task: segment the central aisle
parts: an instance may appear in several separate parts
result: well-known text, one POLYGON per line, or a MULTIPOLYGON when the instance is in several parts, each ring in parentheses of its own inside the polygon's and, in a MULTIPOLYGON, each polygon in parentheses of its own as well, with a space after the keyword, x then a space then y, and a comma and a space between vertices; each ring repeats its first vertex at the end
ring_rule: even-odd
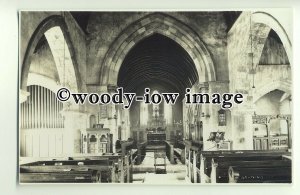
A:
MULTIPOLYGON (((133 183, 137 183, 156 184, 167 184, 182 183, 182 184, 186 183, 185 176, 185 165, 178 161, 177 164, 171 164, 169 160, 166 157, 166 168, 167 174, 155 174, 154 159, 154 152, 147 152, 145 157, 143 161, 140 165, 135 165, 133 168, 133 183)), ((165 161, 162 159, 157 159, 157 163, 162 163, 165 161)))

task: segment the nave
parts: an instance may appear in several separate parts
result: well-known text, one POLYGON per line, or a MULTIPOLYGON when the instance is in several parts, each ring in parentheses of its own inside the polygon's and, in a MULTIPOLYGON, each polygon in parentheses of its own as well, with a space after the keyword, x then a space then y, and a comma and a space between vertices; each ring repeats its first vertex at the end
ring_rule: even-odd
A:
POLYGON ((292 177, 293 122, 292 69, 292 33, 288 10, 283 14, 270 10, 254 10, 248 11, 150 12, 21 12, 20 27, 19 130, 19 174, 21 183, 170 183, 187 184, 222 183, 292 183, 292 177), (179 93, 178 100, 173 104, 147 104, 142 101, 134 101, 128 110, 117 104, 78 104, 74 101, 60 102, 57 97, 57 91, 62 88, 67 88, 74 93, 91 94, 114 94, 120 86, 126 92, 142 96, 149 87, 151 96, 163 93, 179 93), (208 103, 202 104, 203 100, 190 104, 185 103, 185 94, 188 88, 192 94, 242 94, 244 102, 225 109, 218 104, 208 103))
POLYGON ((290 183, 292 178, 291 171, 291 153, 286 151, 201 151, 195 146, 185 150, 178 154, 179 148, 175 148, 166 141, 166 145, 157 145, 155 151, 152 144, 151 150, 147 149, 147 144, 143 143, 134 149, 131 143, 124 142, 120 153, 103 154, 96 156, 88 155, 56 159, 47 159, 31 160, 34 162, 21 162, 20 167, 20 182, 25 183, 70 183, 106 183, 163 184, 214 183, 290 183))

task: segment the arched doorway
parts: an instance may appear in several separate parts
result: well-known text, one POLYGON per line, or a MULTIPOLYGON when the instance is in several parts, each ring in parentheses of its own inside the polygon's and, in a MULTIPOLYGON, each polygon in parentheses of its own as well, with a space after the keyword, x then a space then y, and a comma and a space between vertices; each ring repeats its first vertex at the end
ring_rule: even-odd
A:
MULTIPOLYGON (((156 33, 143 39, 134 46, 132 48, 125 57, 119 71, 117 85, 124 88, 124 91, 137 93, 137 95, 144 95, 144 88, 150 88, 150 94, 172 92, 181 94, 179 99, 175 105, 171 105, 172 108, 167 112, 168 109, 163 103, 159 105, 148 105, 148 109, 142 109, 143 105, 138 102, 133 103, 130 110, 130 118, 131 130, 133 134, 138 134, 137 136, 140 141, 144 141, 146 138, 145 129, 151 129, 149 130, 160 128, 166 130, 166 139, 174 142, 175 132, 173 126, 183 120, 182 101, 186 88, 189 88, 199 81, 198 73, 193 60, 185 50, 178 43, 167 37, 161 34, 156 33), (146 114, 140 110, 148 111, 146 114), (168 120, 172 117, 172 121, 168 120), (144 119, 146 115, 148 118, 144 119)), ((181 134, 183 129, 181 126, 181 134)))
POLYGON ((254 114, 252 118, 253 120, 253 145, 255 150, 274 150, 291 149, 291 108, 292 102, 291 95, 283 90, 275 89, 268 92, 259 98, 255 103, 254 114))

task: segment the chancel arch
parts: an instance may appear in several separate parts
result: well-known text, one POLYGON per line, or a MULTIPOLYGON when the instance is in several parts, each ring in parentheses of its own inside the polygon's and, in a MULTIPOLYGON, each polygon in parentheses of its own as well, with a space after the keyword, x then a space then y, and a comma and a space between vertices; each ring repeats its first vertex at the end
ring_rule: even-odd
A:
POLYGON ((128 26, 117 38, 111 46, 105 56, 102 66, 100 78, 100 85, 104 85, 111 84, 116 85, 116 82, 121 65, 128 52, 140 41, 154 34, 160 34, 171 39, 181 46, 190 56, 193 60, 196 67, 199 79, 199 82, 208 81, 215 81, 216 79, 214 64, 209 52, 205 45, 196 33, 189 27, 170 16, 159 13, 153 13, 155 14, 150 14, 128 26))

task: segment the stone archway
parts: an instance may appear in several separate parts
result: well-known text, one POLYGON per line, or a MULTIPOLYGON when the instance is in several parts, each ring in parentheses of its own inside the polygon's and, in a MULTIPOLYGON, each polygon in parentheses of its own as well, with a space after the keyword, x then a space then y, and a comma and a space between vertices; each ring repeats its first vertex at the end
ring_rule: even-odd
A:
POLYGON ((256 90, 255 94, 253 98, 253 103, 255 103, 262 97, 266 94, 272 91, 277 89, 282 91, 288 94, 291 94, 291 82, 283 81, 275 81, 268 83, 269 84, 263 86, 257 90, 256 90))
POLYGON ((21 69, 20 82, 20 89, 26 91, 26 89, 31 61, 31 58, 38 43, 42 36, 46 36, 48 42, 55 61, 56 66, 61 84, 64 79, 71 91, 76 92, 80 91, 81 81, 79 73, 77 67, 78 67, 73 46, 72 42, 68 33, 67 26, 65 22, 63 17, 58 15, 53 15, 43 20, 36 29, 31 37, 26 50, 23 61, 21 69), (58 47, 54 40, 56 38, 61 40, 59 41, 63 41, 66 46, 64 49, 65 51, 65 56, 58 56, 60 52, 53 52, 58 47), (62 58, 67 58, 68 63, 64 64, 61 62, 62 58), (64 73, 64 70, 67 70, 67 74, 64 73))
POLYGON ((284 47, 288 57, 290 63, 292 64, 292 45, 287 33, 283 26, 281 25, 277 19, 270 14, 269 13, 257 11, 257 12, 252 13, 251 17, 252 21, 253 28, 252 31, 253 35, 254 59, 254 64, 258 64, 260 59, 265 42, 271 29, 273 29, 279 37, 284 47))
MULTIPOLYGON (((107 85, 117 85, 118 72, 125 57, 132 47, 141 40, 150 36, 156 33, 163 35, 173 40, 186 50, 193 60, 197 70, 199 78, 199 82, 210 81, 215 81, 216 79, 215 70, 214 65, 208 50, 197 34, 190 28, 184 24, 170 16, 159 13, 154 13, 146 16, 127 27, 118 37, 111 46, 106 55, 102 66, 100 78, 100 85, 104 86, 107 85)), ((101 60, 95 60, 98 62, 101 60)))
MULTIPOLYGON (((41 84, 46 85, 53 90, 60 86, 67 87, 73 92, 81 92, 82 90, 81 80, 74 48, 69 33, 67 25, 64 18, 60 15, 52 15, 42 21, 35 30, 31 37, 27 46, 22 64, 20 76, 20 103, 24 102, 29 94, 26 90, 27 84, 37 84, 37 79, 41 79, 41 75, 39 78, 28 78, 33 75, 29 72, 32 58, 34 51, 42 36, 45 36, 54 59, 55 64, 58 74, 58 80, 52 80, 51 82, 49 80, 41 80, 41 84)), ((63 132, 60 128, 57 133, 62 135, 63 142, 62 147, 62 153, 65 155, 71 155, 80 152, 80 130, 86 129, 87 118, 85 113, 80 112, 80 106, 72 103, 71 104, 63 104, 63 109, 60 113, 64 118, 64 125, 63 132)), ((43 131, 42 133, 47 137, 54 133, 51 131, 43 131)), ((20 131, 23 133, 26 131, 20 131)))

